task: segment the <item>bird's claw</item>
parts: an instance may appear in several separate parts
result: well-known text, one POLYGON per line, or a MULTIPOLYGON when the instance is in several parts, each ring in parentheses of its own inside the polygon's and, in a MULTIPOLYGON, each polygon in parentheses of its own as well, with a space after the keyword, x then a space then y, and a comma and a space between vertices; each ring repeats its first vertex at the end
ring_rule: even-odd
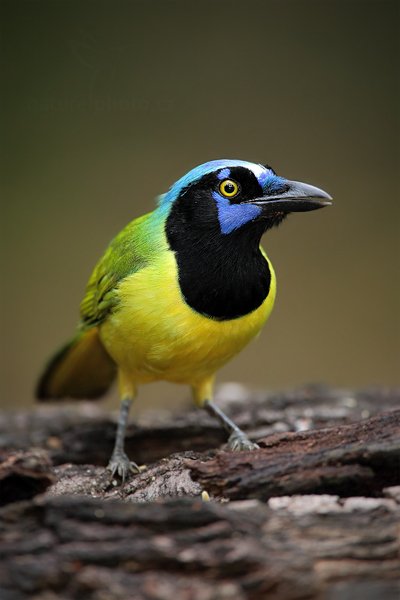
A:
POLYGON ((228 440, 228 446, 230 450, 235 451, 249 451, 259 449, 258 443, 251 442, 247 436, 243 433, 239 433, 233 432, 230 436, 228 440))
POLYGON ((117 474, 124 482, 130 473, 140 473, 140 469, 138 465, 134 462, 129 459, 127 455, 123 452, 115 452, 112 456, 107 467, 113 477, 117 474))

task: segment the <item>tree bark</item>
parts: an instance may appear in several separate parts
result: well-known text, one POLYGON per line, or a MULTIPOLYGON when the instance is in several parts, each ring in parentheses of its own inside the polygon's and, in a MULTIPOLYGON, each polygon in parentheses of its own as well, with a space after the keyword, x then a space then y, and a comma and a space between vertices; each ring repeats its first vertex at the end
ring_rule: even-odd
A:
POLYGON ((371 390, 358 393, 316 387, 285 393, 256 397, 236 387, 236 401, 219 398, 220 405, 259 442, 260 450, 235 454, 219 448, 225 436, 217 424, 199 412, 168 419, 147 418, 129 431, 129 452, 136 461, 146 462, 147 468, 121 485, 101 467, 107 462, 114 428, 106 414, 95 408, 57 408, 14 415, 0 414, 0 503, 0 600, 38 599, 92 600, 173 599, 180 600, 258 599, 397 600, 399 592, 400 468, 400 426, 399 393, 393 390, 371 390))

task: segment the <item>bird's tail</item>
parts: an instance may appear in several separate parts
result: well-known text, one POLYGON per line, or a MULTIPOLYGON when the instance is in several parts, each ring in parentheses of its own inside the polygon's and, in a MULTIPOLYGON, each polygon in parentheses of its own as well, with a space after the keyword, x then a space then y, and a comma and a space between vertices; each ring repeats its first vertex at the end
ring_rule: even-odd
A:
POLYGON ((78 332, 72 340, 58 351, 48 364, 39 380, 36 390, 36 396, 40 401, 44 401, 58 398, 89 399, 100 398, 108 389, 116 376, 116 365, 106 351, 100 339, 98 329, 94 327, 85 331, 78 332))

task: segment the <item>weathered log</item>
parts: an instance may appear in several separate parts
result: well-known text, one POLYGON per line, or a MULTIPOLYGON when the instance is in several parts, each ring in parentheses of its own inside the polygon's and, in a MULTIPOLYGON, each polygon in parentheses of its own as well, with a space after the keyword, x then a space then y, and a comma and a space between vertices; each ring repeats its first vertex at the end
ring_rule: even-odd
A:
POLYGON ((263 600, 345 600, 397 600, 399 592, 400 464, 399 393, 387 390, 352 393, 316 387, 265 397, 239 392, 236 401, 218 400, 228 413, 257 440, 262 448, 256 452, 236 454, 216 449, 225 437, 217 424, 198 412, 167 419, 147 418, 147 424, 130 428, 129 453, 148 467, 120 486, 100 465, 107 462, 115 428, 103 412, 93 407, 43 409, 18 415, 0 415, 0 445, 3 461, 0 465, 0 498, 9 504, 0 510, 0 600, 156 600, 263 600), (200 500, 204 489, 211 495, 211 503, 200 500), (20 502, 47 488, 45 494, 20 502), (46 451, 56 466, 51 469, 46 451))
POLYGON ((224 598, 237 600, 347 598, 360 599, 395 600, 399 572, 398 547, 399 507, 393 499, 350 499, 343 501, 331 496, 282 498, 277 506, 268 506, 256 500, 220 504, 189 499, 147 504, 66 496, 54 497, 46 496, 33 501, 13 504, 1 510, 0 533, 0 597, 4 600, 55 598, 100 600, 105 599, 176 599, 215 600, 224 598))
POLYGON ((106 498, 121 498, 136 502, 200 494, 203 489, 217 499, 235 499, 258 498, 264 501, 276 496, 299 494, 336 494, 342 497, 357 496, 381 497, 385 487, 400 485, 400 411, 393 411, 354 424, 305 432, 277 434, 258 441, 261 447, 258 451, 237 453, 218 451, 203 453, 179 453, 151 464, 141 473, 131 478, 121 486, 116 484, 103 468, 68 464, 56 467, 55 472, 58 481, 50 490, 51 494, 77 493, 106 498))
POLYGON ((192 476, 206 489, 217 496, 224 496, 232 499, 255 498, 266 500, 271 497, 290 494, 319 493, 338 494, 344 497, 354 495, 381 495, 383 487, 400 485, 400 409, 348 425, 304 432, 277 434, 257 441, 262 449, 253 452, 237 453, 220 452, 212 459, 205 461, 188 461, 192 476))
MULTIPOLYGON (((311 386, 285 392, 252 392, 236 384, 228 384, 221 387, 217 399, 222 408, 255 439, 265 438, 269 434, 290 431, 299 431, 354 422, 400 406, 400 389, 373 388, 359 391, 339 390, 323 386, 311 386)), ((0 450, 27 450, 33 446, 46 448, 54 464, 74 463, 79 464, 106 465, 111 454, 115 435, 115 426, 109 414, 93 403, 66 405, 60 404, 39 406, 32 410, 0 413, 0 450)), ((200 452, 220 446, 227 439, 220 425, 203 411, 197 409, 177 414, 160 411, 142 415, 137 425, 131 424, 126 440, 128 454, 138 463, 150 463, 174 453, 191 450, 200 452)))
POLYGON ((51 463, 45 451, 33 451, 27 452, 18 452, 2 456, 0 455, 0 506, 4 506, 8 503, 31 498, 45 491, 51 484, 56 481, 51 469, 51 463))

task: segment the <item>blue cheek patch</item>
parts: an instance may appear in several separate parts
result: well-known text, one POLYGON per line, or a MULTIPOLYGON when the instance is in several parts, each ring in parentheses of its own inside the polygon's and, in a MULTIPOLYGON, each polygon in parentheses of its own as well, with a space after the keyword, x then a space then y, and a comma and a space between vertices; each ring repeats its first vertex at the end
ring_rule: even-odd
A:
POLYGON ((262 210, 260 206, 249 204, 231 204, 230 201, 214 191, 212 195, 217 205, 218 213, 218 217, 222 234, 228 234, 256 218, 261 214, 262 210))

